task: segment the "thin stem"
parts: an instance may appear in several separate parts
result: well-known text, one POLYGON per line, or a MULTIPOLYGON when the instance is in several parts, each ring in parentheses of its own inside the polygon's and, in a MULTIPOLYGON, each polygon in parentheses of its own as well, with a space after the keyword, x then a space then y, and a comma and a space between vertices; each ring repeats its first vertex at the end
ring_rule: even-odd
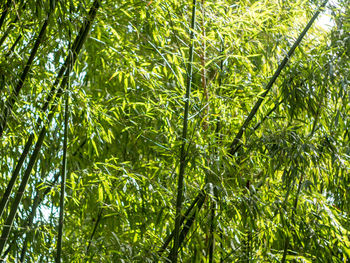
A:
POLYGON ((92 241, 97 230, 98 224, 99 226, 100 221, 102 218, 103 212, 103 208, 100 208, 100 210, 97 217, 92 233, 91 233, 87 248, 86 249, 85 255, 86 257, 85 263, 86 262, 88 261, 87 257, 89 252, 90 246, 91 248, 92 241))
MULTIPOLYGON (((20 202, 22 198, 31 173, 33 167, 36 161, 46 134, 47 128, 44 126, 39 134, 37 144, 36 142, 35 148, 31 156, 26 170, 11 208, 9 216, 6 220, 0 240, 0 254, 1 254, 7 241, 13 222, 15 216, 20 202)), ((89 13, 89 18, 86 24, 83 36, 77 45, 77 51, 80 51, 81 48, 86 39, 88 33, 91 27, 91 25, 95 17, 100 4, 98 0, 96 0, 93 5, 89 13)), ((65 85, 67 84, 68 78, 67 73, 62 81, 59 89, 55 98, 54 102, 49 111, 50 113, 48 117, 47 126, 51 123, 57 109, 57 103, 64 91, 65 85)), ((77 57, 77 52, 73 54, 72 65, 77 57)))
POLYGON ((9 114, 12 110, 15 103, 23 86, 28 74, 37 52, 40 45, 43 41, 46 31, 52 12, 50 12, 44 23, 41 28, 40 32, 37 38, 36 39, 33 49, 31 51, 30 57, 29 57, 25 67, 22 73, 18 83, 16 87, 5 104, 5 108, 3 116, 1 121, 0 128, 0 137, 2 136, 7 124, 7 118, 9 114))
MULTIPOLYGON (((59 172, 54 175, 54 178, 50 185, 46 188, 44 192, 42 193, 38 191, 34 199, 31 212, 27 220, 28 222, 27 226, 25 226, 29 229, 31 228, 36 214, 36 211, 40 204, 44 199, 46 195, 50 192, 58 180, 60 174, 59 172)), ((31 236, 30 233, 27 233, 22 249, 20 258, 20 262, 24 262, 27 248, 27 245, 31 236)), ((75 151, 71 156, 75 156, 78 152, 84 145, 86 141, 87 140, 84 140, 75 151)))
MULTIPOLYGON (((188 208, 185 214, 181 218, 181 226, 185 220, 186 220, 193 209, 199 200, 201 200, 203 195, 205 195, 204 191, 202 189, 199 194, 196 197, 188 208)), ((158 253, 159 257, 165 250, 173 238, 174 236, 175 230, 173 230, 170 235, 166 238, 161 248, 159 249, 158 253)))
POLYGON ((185 100, 184 119, 183 123, 182 142, 180 157, 180 166, 178 178, 177 194, 176 207, 175 226, 175 230, 173 250, 171 261, 175 263, 177 262, 178 256, 179 242, 180 242, 179 238, 181 222, 181 216, 183 193, 183 186, 184 176, 186 164, 186 150, 185 150, 187 143, 188 118, 189 112, 189 104, 191 88, 192 80, 192 69, 194 45, 194 35, 196 4, 196 0, 193 0, 192 14, 191 29, 190 38, 189 61, 188 69, 187 74, 187 82, 185 100))
MULTIPOLYGON (((301 175, 298 186, 297 193, 294 203, 293 209, 292 211, 291 222, 292 220, 295 225, 294 219, 295 217, 295 212, 297 208, 298 202, 299 197, 301 189, 303 179, 303 175, 301 175)), ((286 237, 283 254, 282 258, 281 263, 285 263, 286 262, 286 258, 290 241, 290 238, 288 234, 287 234, 288 236, 286 237)))
MULTIPOLYGON (((204 194, 202 194, 199 199, 197 204, 197 208, 186 222, 180 234, 179 235, 179 248, 177 249, 180 249, 182 243, 186 237, 189 231, 195 220, 197 215, 200 211, 206 199, 206 195, 204 194)), ((178 251, 176 251, 172 250, 169 255, 168 258, 170 260, 174 257, 173 253, 178 253, 178 251)))
POLYGON ((262 103, 265 98, 271 89, 273 85, 286 65, 289 60, 294 53, 295 49, 297 48, 308 31, 320 13, 322 8, 327 4, 328 0, 326 0, 320 7, 308 23, 295 42, 291 48, 288 53, 279 65, 277 69, 267 85, 263 94, 259 98, 241 127, 235 138, 231 144, 229 153, 232 155, 234 154, 246 128, 247 128, 250 122, 256 114, 262 103))
MULTIPOLYGON (((63 152, 62 166, 61 179, 61 185, 60 202, 59 223, 58 233, 57 248, 56 263, 61 263, 62 245, 63 228, 64 224, 64 209, 65 187, 66 180, 67 166, 67 150, 68 132, 68 128, 69 108, 68 110, 69 101, 68 92, 66 92, 65 110, 64 125, 64 131, 63 152)), ((67 72, 68 76, 70 71, 69 69, 67 72)))
POLYGON ((4 9, 0 18, 0 31, 1 29, 1 28, 4 22, 6 17, 11 5, 12 0, 8 0, 4 6, 4 9))

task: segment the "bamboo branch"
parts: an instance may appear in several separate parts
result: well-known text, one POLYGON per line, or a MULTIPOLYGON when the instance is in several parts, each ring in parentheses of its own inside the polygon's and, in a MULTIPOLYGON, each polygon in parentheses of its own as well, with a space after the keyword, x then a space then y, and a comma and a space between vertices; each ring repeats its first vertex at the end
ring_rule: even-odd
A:
MULTIPOLYGON (((200 199, 198 201, 197 208, 192 215, 186 222, 179 236, 179 245, 178 249, 180 249, 182 243, 186 237, 189 231, 195 220, 197 215, 201 209, 203 205, 206 198, 206 195, 202 194, 200 197, 200 199)), ((169 254, 168 259, 170 260, 175 257, 174 256, 173 253, 178 253, 178 251, 174 251, 172 250, 169 254)))
POLYGON ((44 24, 42 26, 38 36, 36 39, 35 43, 27 62, 16 87, 8 99, 5 104, 5 107, 0 126, 0 137, 3 137, 2 136, 7 124, 7 119, 9 114, 12 110, 15 103, 23 86, 35 57, 37 52, 40 45, 43 41, 50 18, 53 11, 48 14, 48 16, 45 20, 44 24))
POLYGON ((86 257, 86 261, 84 262, 87 262, 88 258, 87 260, 88 253, 92 243, 93 238, 97 230, 97 228, 99 224, 101 219, 102 219, 103 209, 104 208, 100 208, 100 210, 95 223, 92 233, 91 233, 87 248, 86 249, 85 255, 86 257))
POLYGON ((297 48, 308 31, 314 22, 317 18, 321 11, 325 6, 329 0, 326 0, 320 7, 313 16, 299 36, 287 54, 279 65, 277 69, 267 85, 263 94, 261 95, 242 125, 232 143, 229 151, 230 155, 234 155, 236 151, 238 145, 241 141, 244 132, 248 126, 250 122, 256 114, 260 107, 263 101, 271 89, 273 85, 286 65, 289 60, 294 53, 295 49, 297 48))
POLYGON ((191 27, 190 38, 189 61, 188 69, 187 74, 187 82, 185 100, 184 119, 183 123, 182 142, 180 157, 180 166, 178 178, 177 195, 176 205, 175 226, 174 240, 173 251, 171 261, 175 263, 177 262, 179 245, 180 245, 179 234, 181 223, 181 214, 183 198, 183 186, 184 176, 186 165, 186 151, 185 149, 187 144, 186 139, 187 141, 188 118, 189 112, 189 104, 191 88, 192 80, 192 68, 194 45, 194 34, 196 11, 196 0, 193 0, 192 15, 191 27))
MULTIPOLYGON (((44 126, 41 131, 38 138, 35 148, 30 158, 29 163, 26 170, 11 208, 9 216, 6 220, 0 240, 0 254, 1 254, 7 241, 13 222, 15 216, 17 212, 18 207, 23 195, 31 173, 33 167, 35 163, 41 148, 44 139, 46 135, 47 128, 44 126)), ((86 24, 83 36, 77 45, 77 49, 79 52, 81 48, 86 39, 88 33, 91 27, 91 25, 95 17, 100 4, 98 0, 96 0, 93 5, 89 13, 89 18, 86 24)), ((67 73, 62 81, 59 89, 55 98, 54 102, 49 111, 50 113, 48 119, 47 125, 50 124, 56 111, 57 107, 57 103, 62 95, 66 84, 67 84, 68 78, 67 73)), ((77 57, 77 53, 73 53, 72 65, 77 57)))
POLYGON ((11 2, 13 1, 9 0, 4 5, 3 7, 4 9, 0 18, 0 31, 1 29, 1 28, 4 22, 8 12, 10 8, 11 4, 11 2))
MULTIPOLYGON (((202 197, 205 193, 202 189, 199 194, 196 197, 188 208, 184 215, 185 216, 181 216, 181 227, 183 223, 187 218, 197 203, 202 197)), ((159 257, 165 250, 173 238, 174 236, 175 230, 173 230, 170 235, 166 238, 161 248, 159 249, 158 253, 159 257)))
POLYGON ((203 127, 203 131, 207 131, 208 127, 208 123, 209 105, 208 100, 209 102, 209 98, 206 79, 206 65, 205 67, 206 61, 206 44, 205 17, 205 10, 204 3, 205 5, 205 0, 201 0, 202 14, 201 26, 202 30, 202 50, 200 59, 201 61, 201 80, 202 88, 204 95, 204 100, 207 105, 204 110, 203 115, 204 113, 203 127))
MULTIPOLYGON (((55 261, 57 263, 61 263, 62 243, 63 230, 64 222, 64 209, 65 187, 66 182, 67 164, 67 152, 68 130, 68 124, 69 112, 68 105, 69 101, 68 92, 66 92, 65 112, 64 123, 64 131, 63 152, 62 166, 61 183, 60 203, 59 222, 58 232, 57 247, 57 253, 55 261)), ((69 76, 70 70, 68 68, 67 73, 69 76)))
MULTIPOLYGON (((58 180, 60 174, 59 172, 54 175, 54 178, 50 186, 48 186, 42 194, 40 193, 42 192, 38 191, 34 199, 32 209, 27 221, 28 221, 28 223, 26 227, 30 229, 32 226, 34 218, 36 214, 36 211, 40 204, 44 199, 46 195, 50 192, 58 180)), ((28 232, 23 243, 23 245, 20 258, 20 262, 24 262, 27 248, 27 244, 29 240, 30 236, 28 232)), ((75 156, 78 152, 85 144, 86 140, 85 139, 71 156, 75 156)))
MULTIPOLYGON (((45 103, 42 108, 43 113, 48 109, 50 102, 54 96, 57 88, 61 79, 69 64, 75 65, 74 64, 79 53, 86 38, 99 6, 98 0, 95 0, 94 4, 89 13, 88 18, 84 22, 74 42, 72 49, 72 55, 68 54, 64 64, 61 68, 51 89, 49 94, 46 99, 45 103)), ((19 160, 12 174, 11 178, 4 195, 0 203, 0 219, 8 200, 13 188, 15 182, 23 165, 25 159, 29 153, 30 148, 32 145, 34 139, 34 135, 35 134, 31 133, 27 141, 23 151, 19 160)), ((59 88, 56 95, 55 101, 59 101, 58 100, 62 94, 62 88, 59 88)), ((36 120, 36 128, 40 127, 42 121, 40 117, 36 120)), ((61 87, 64 87, 67 82, 67 77, 62 80, 61 87)), ((54 105, 50 110, 51 114, 56 109, 54 105)))

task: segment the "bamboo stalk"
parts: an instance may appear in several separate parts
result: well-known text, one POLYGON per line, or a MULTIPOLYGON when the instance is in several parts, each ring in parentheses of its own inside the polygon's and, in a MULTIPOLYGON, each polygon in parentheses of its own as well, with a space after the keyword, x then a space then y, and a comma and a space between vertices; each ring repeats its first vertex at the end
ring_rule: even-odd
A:
MULTIPOLYGON (((208 254, 209 258, 208 262, 211 263, 213 262, 214 249, 215 245, 215 237, 214 239, 215 226, 214 222, 215 220, 216 202, 214 201, 211 202, 210 217, 210 228, 209 245, 209 252, 208 254)), ((215 193, 215 190, 214 191, 215 193)))
MULTIPOLYGON (((301 175, 298 186, 297 193, 294 203, 292 212, 291 221, 294 221, 295 214, 295 210, 297 209, 298 201, 301 189, 301 187, 303 179, 303 175, 301 175)), ((286 261, 286 257, 288 253, 288 249, 290 240, 289 234, 286 238, 284 248, 282 259, 281 258, 281 263, 285 263, 286 261)), ((292 222, 294 223, 296 222, 292 222)))
POLYGON ((4 9, 0 18, 0 31, 1 29, 1 28, 6 18, 8 12, 10 8, 11 4, 11 2, 13 1, 9 0, 4 5, 3 7, 4 9))
MULTIPOLYGON (((0 240, 0 254, 1 254, 7 241, 13 222, 15 216, 17 212, 18 207, 24 193, 27 184, 29 179, 30 174, 35 163, 41 148, 44 139, 46 135, 47 128, 44 126, 39 134, 38 139, 33 152, 30 158, 29 163, 26 170, 11 208, 9 216, 6 220, 0 240)), ((90 29, 92 23, 95 17, 100 4, 98 0, 96 0, 93 5, 89 13, 89 18, 86 24, 83 36, 77 45, 77 50, 81 51, 80 50, 82 46, 86 39, 88 33, 90 29)), ((62 81, 59 89, 56 96, 53 104, 50 109, 48 119, 47 125, 50 124, 56 111, 57 107, 57 103, 63 93, 63 90, 68 81, 68 77, 66 74, 62 81)), ((73 53, 73 56, 72 65, 77 57, 77 53, 73 53)))
POLYGON ((100 210, 97 217, 92 233, 91 233, 87 248, 86 247, 85 258, 86 256, 85 262, 89 261, 88 260, 87 255, 88 257, 88 253, 92 243, 93 238, 97 230, 98 224, 99 226, 100 221, 102 218, 103 212, 103 208, 100 208, 100 210))
MULTIPOLYGON (((68 107, 69 101, 68 92, 66 92, 65 112, 64 123, 64 131, 63 152, 62 166, 61 179, 61 185, 60 202, 59 223, 58 232, 57 249, 57 253, 55 261, 57 263, 61 263, 62 245, 63 228, 64 224, 64 209, 65 187, 66 182, 67 164, 67 153, 68 131, 68 125, 69 111, 68 107)), ((68 68, 67 73, 69 76, 70 70, 68 68)))
POLYGON ((5 222, 0 240, 0 254, 2 254, 4 248, 7 242, 8 237, 15 217, 17 212, 18 207, 21 200, 27 184, 29 179, 30 174, 35 163, 41 147, 45 136, 44 136, 46 132, 46 127, 44 127, 40 134, 34 150, 32 155, 29 161, 28 166, 23 177, 23 178, 16 195, 10 210, 9 216, 7 218, 5 222))
POLYGON ((43 25, 42 26, 38 36, 31 51, 30 55, 16 87, 8 99, 5 104, 5 107, 0 126, 0 137, 3 137, 2 136, 7 124, 7 119, 9 114, 13 108, 21 90, 26 79, 32 64, 37 53, 39 47, 42 42, 45 35, 46 31, 51 15, 54 11, 50 11, 43 25))
POLYGON ((196 0, 193 0, 192 15, 191 27, 190 38, 189 63, 187 73, 187 82, 185 100, 184 119, 183 123, 182 142, 180 157, 180 166, 178 178, 177 195, 176 206, 175 225, 175 229, 173 251, 171 261, 175 263, 177 262, 178 256, 179 242, 180 242, 179 238, 181 222, 181 216, 183 197, 183 186, 184 176, 186 164, 186 150, 185 150, 187 143, 188 118, 189 112, 189 104, 191 88, 192 80, 192 69, 194 45, 194 34, 196 11, 196 0))
MULTIPOLYGON (((223 86, 222 85, 222 78, 224 70, 224 57, 220 62, 220 74, 218 80, 219 87, 223 86)), ((220 254, 220 262, 224 261, 223 260, 223 254, 222 256, 223 250, 223 233, 221 228, 219 228, 220 234, 220 249, 221 247, 220 254)), ((220 135, 220 131, 221 127, 220 118, 218 118, 216 125, 216 137, 219 143, 220 143, 221 136, 220 135)), ((221 55, 225 54, 224 53, 224 40, 225 39, 221 38, 221 55)), ((219 199, 217 192, 213 192, 217 195, 214 197, 216 197, 218 201, 218 197, 219 199)), ((220 203, 220 213, 222 207, 220 203)))
MULTIPOLYGON (((215 226, 214 222, 216 214, 216 203, 218 200, 218 192, 216 188, 214 188, 214 197, 215 201, 212 200, 210 215, 210 232, 209 245, 209 249, 208 254, 209 258, 208 262, 211 263, 213 262, 215 243, 215 239, 214 234, 215 230, 215 226)), ((216 124, 215 135, 216 139, 218 142, 217 144, 221 143, 220 142, 220 129, 221 127, 220 122, 220 118, 218 118, 216 124)), ((220 64, 220 73, 218 79, 218 83, 219 89, 222 85, 222 75, 224 66, 223 64, 223 60, 225 59, 221 59, 220 64)), ((222 38, 221 46, 221 50, 220 52, 222 56, 224 52, 224 41, 222 38)))
MULTIPOLYGON (((195 220, 197 215, 200 211, 203 205, 206 198, 206 195, 202 194, 200 197, 199 201, 198 199, 197 209, 193 212, 191 217, 187 220, 180 234, 179 235, 179 245, 178 249, 180 249, 182 243, 186 237, 189 231, 195 220)), ((176 251, 172 250, 169 254, 168 259, 171 260, 172 260, 174 257, 173 253, 178 253, 178 251, 176 251)))
POLYGON ((231 144, 229 152, 232 155, 234 155, 238 144, 239 144, 244 132, 248 126, 250 122, 256 114, 262 103, 265 98, 271 89, 273 85, 286 65, 293 54, 295 50, 299 45, 306 34, 320 13, 322 8, 324 8, 328 1, 329 0, 325 0, 310 20, 293 45, 290 49, 287 54, 279 65, 277 69, 267 85, 263 94, 261 95, 242 125, 239 130, 239 131, 231 144))
MULTIPOLYGON (((0 47, 1 47, 3 43, 4 43, 10 32, 13 29, 15 22, 16 24, 19 19, 19 17, 17 14, 16 16, 13 20, 13 21, 10 22, 10 24, 4 33, 5 34, 1 37, 0 42, 0 47)), ((25 2, 21 8, 20 6, 20 10, 24 10, 26 6, 26 4, 25 2)))
MULTIPOLYGON (((89 13, 88 18, 84 22, 74 42, 72 49, 72 55, 68 54, 64 64, 61 68, 51 89, 49 95, 48 95, 42 108, 43 113, 48 109, 50 102, 54 96, 60 80, 66 70, 69 63, 74 64, 79 53, 86 38, 99 6, 98 1, 96 0, 94 4, 89 13)), ((25 159, 29 153, 30 148, 32 145, 34 138, 34 134, 32 133, 27 140, 26 144, 19 160, 12 174, 11 178, 4 195, 0 203, 0 219, 8 201, 13 188, 15 182, 23 165, 25 159)), ((36 120, 36 128, 40 127, 42 121, 40 117, 36 120)), ((57 102, 62 93, 62 89, 59 88, 57 92, 57 102)), ((62 80, 61 86, 66 86, 67 78, 62 80)), ((55 110, 55 106, 50 111, 55 110)))
MULTIPOLYGON (((205 195, 205 193, 202 189, 199 194, 196 197, 188 208, 184 215, 184 216, 181 217, 181 226, 183 223, 187 218, 199 200, 201 200, 203 195, 205 195)), ((173 230, 170 235, 166 238, 161 248, 159 249, 158 253, 159 257, 165 250, 173 238, 174 236, 175 230, 173 230)))
POLYGON ((6 54, 5 57, 8 57, 14 50, 17 45, 21 39, 22 38, 22 34, 20 34, 16 39, 12 46, 11 47, 6 54))
POLYGON ((0 219, 2 216, 5 208, 7 204, 11 194, 13 187, 18 176, 25 159, 28 154, 34 138, 33 134, 31 134, 27 141, 27 142, 21 155, 13 172, 10 180, 4 193, 0 203, 0 219))
MULTIPOLYGON (((48 186, 50 187, 47 187, 41 197, 41 193, 38 191, 34 199, 32 209, 30 214, 27 220, 28 222, 26 227, 30 229, 33 223, 36 213, 36 211, 39 206, 41 202, 47 194, 51 191, 52 187, 53 186, 48 186)), ((20 260, 21 263, 24 262, 27 249, 27 245, 31 236, 28 232, 23 243, 23 246, 21 251, 20 260)), ((56 183, 58 179, 60 174, 58 173, 56 174, 55 175, 52 184, 53 185, 56 183)))
MULTIPOLYGON (((56 173, 52 182, 50 186, 48 186, 42 194, 38 191, 34 199, 32 209, 27 221, 28 221, 28 223, 26 227, 30 229, 32 226, 34 218, 36 214, 36 211, 40 204, 44 199, 45 197, 51 190, 58 180, 60 173, 56 173)), ((27 245, 29 241, 30 236, 31 237, 29 233, 28 232, 23 243, 23 245, 20 258, 20 263, 24 262, 27 248, 27 245)), ((86 140, 84 140, 75 151, 71 156, 75 156, 81 147, 82 148, 85 144, 86 140)))
POLYGON ((201 26, 202 30, 202 50, 200 59, 201 61, 201 80, 202 88, 204 95, 204 103, 207 104, 207 105, 204 110, 203 130, 207 132, 208 126, 208 122, 209 106, 209 102, 208 104, 209 98, 206 79, 206 65, 205 67, 206 61, 206 44, 205 17, 205 10, 204 3, 205 5, 205 0, 201 0, 202 14, 201 26))

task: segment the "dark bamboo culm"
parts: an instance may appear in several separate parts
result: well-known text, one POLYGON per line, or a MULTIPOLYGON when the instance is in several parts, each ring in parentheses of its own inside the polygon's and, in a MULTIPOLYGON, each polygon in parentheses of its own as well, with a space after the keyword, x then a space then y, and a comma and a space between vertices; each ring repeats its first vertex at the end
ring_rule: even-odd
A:
MULTIPOLYGON (((204 195, 204 199, 206 195, 204 191, 205 190, 201 190, 200 194, 195 198, 184 214, 184 216, 181 216, 181 227, 183 223, 187 218, 195 207, 197 205, 198 208, 197 202, 203 198, 204 195)), ((174 237, 174 233, 175 231, 173 230, 170 235, 166 238, 163 244, 159 250, 158 253, 159 256, 161 256, 163 252, 164 252, 171 241, 174 237)))
MULTIPOLYGON (((47 127, 44 126, 39 134, 38 139, 33 152, 31 156, 26 170, 23 177, 11 208, 10 213, 6 220, 0 240, 0 254, 1 254, 7 241, 18 207, 23 195, 31 173, 33 167, 35 163, 41 148, 43 142, 46 135, 47 127)), ((78 42, 76 48, 76 52, 72 54, 73 59, 70 61, 73 65, 80 51, 87 37, 89 30, 90 32, 91 25, 95 18, 97 11, 100 6, 99 0, 96 0, 93 5, 84 24, 81 29, 82 35, 81 39, 78 42)), ((49 111, 50 113, 48 117, 47 124, 48 125, 50 124, 55 114, 57 108, 58 102, 64 91, 65 86, 68 80, 68 76, 66 74, 62 80, 62 81, 60 86, 57 91, 54 102, 51 107, 49 111)))
POLYGON ((5 20, 9 10, 11 6, 12 0, 7 0, 6 4, 5 4, 2 6, 1 6, 3 9, 3 11, 0 18, 0 30, 1 32, 1 28, 5 20))
MULTIPOLYGON (((62 164, 61 179, 61 188, 60 197, 59 220, 58 232, 57 245, 57 252, 55 260, 56 263, 61 263, 62 245, 63 230, 64 224, 64 209, 65 187, 66 182, 67 164, 67 152, 68 132, 69 104, 68 89, 66 92, 65 104, 64 119, 64 129, 63 152, 62 164)), ((70 66, 67 72, 68 77, 70 73, 70 66)))
MULTIPOLYGON (((35 197, 33 202, 31 212, 26 221, 27 222, 24 228, 31 229, 31 226, 32 228, 34 218, 36 214, 36 211, 40 204, 44 199, 46 196, 52 189, 56 184, 59 178, 60 174, 59 172, 54 175, 54 178, 50 185, 47 187, 43 193, 38 189, 35 197)), ((30 241, 31 235, 31 230, 28 230, 30 231, 26 234, 25 241, 23 242, 23 246, 21 251, 20 260, 21 263, 25 261, 25 257, 27 249, 28 242, 30 241)), ((72 156, 76 156, 79 150, 85 145, 86 141, 85 139, 78 147, 72 155, 72 156)))
MULTIPOLYGON (((266 96, 272 87, 272 86, 289 60, 307 32, 317 18, 321 11, 325 6, 329 0, 326 0, 315 13, 299 36, 298 38, 289 51, 287 55, 279 65, 276 71, 266 87, 264 93, 260 97, 241 127, 235 138, 230 146, 229 154, 234 155, 241 138, 242 138, 243 132, 248 126, 250 122, 257 112, 263 101, 266 96)), ((196 198, 201 194, 200 192, 196 198)))
MULTIPOLYGON (((206 199, 206 196, 202 191, 200 196, 195 210, 186 222, 180 234, 179 235, 179 248, 180 248, 182 243, 185 239, 189 231, 202 207, 206 199)), ((178 253, 178 251, 171 250, 169 254, 168 259, 170 260, 175 257, 171 254, 175 253, 178 253)))
POLYGON ((7 119, 9 114, 12 110, 23 86, 37 53, 39 47, 43 41, 50 18, 51 17, 54 10, 50 10, 50 11, 42 26, 38 36, 31 51, 30 55, 16 87, 5 103, 5 107, 4 112, 1 119, 0 128, 0 138, 1 138, 6 127, 7 123, 7 119))
POLYGON ((238 144, 239 144, 244 132, 248 126, 250 122, 256 114, 262 103, 265 98, 271 89, 273 85, 286 65, 289 60, 294 53, 295 49, 297 48, 308 31, 311 27, 314 22, 317 18, 321 11, 325 6, 329 0, 326 0, 315 13, 297 39, 287 54, 279 65, 277 69, 267 85, 263 94, 261 95, 242 125, 239 130, 230 147, 229 153, 234 156, 238 144))
POLYGON ((187 161, 186 163, 187 155, 186 157, 187 135, 188 126, 189 104, 190 96, 192 80, 192 68, 194 48, 194 34, 196 11, 196 0, 193 0, 190 40, 189 58, 188 61, 187 74, 186 93, 185 98, 184 119, 183 124, 182 139, 181 137, 182 142, 180 156, 180 166, 178 178, 177 190, 176 209, 174 235, 174 240, 173 251, 171 261, 175 263, 177 262, 178 256, 179 242, 181 222, 181 216, 183 197, 183 189, 184 175, 187 161))
MULTIPOLYGON (((68 54, 65 61, 65 62, 62 66, 50 91, 41 110, 43 112, 47 111, 50 103, 55 94, 60 81, 69 64, 71 63, 74 64, 77 57, 84 42, 90 27, 92 19, 94 7, 96 6, 96 0, 92 8, 89 13, 88 17, 83 24, 73 44, 71 53, 74 55, 68 54)), ((23 165, 24 161, 29 153, 31 147, 34 139, 34 134, 32 133, 27 140, 26 144, 19 160, 17 163, 9 183, 7 187, 0 203, 0 217, 1 217, 8 201, 13 188, 15 182, 23 165)), ((41 118, 39 117, 36 122, 35 129, 39 128, 42 122, 41 118)), ((63 80, 62 82, 63 86, 65 85, 63 80)))
POLYGON ((89 259, 88 258, 89 252, 92 242, 93 239, 103 215, 103 208, 100 208, 98 215, 96 220, 91 234, 90 237, 86 250, 85 255, 85 262, 88 262, 89 259))

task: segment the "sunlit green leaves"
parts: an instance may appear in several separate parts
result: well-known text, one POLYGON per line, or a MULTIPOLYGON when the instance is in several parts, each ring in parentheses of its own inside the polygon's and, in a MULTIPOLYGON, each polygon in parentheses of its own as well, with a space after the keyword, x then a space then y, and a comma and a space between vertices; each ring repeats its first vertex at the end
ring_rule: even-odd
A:
MULTIPOLYGON (((183 262, 208 261, 211 204, 215 203, 215 249, 214 262, 263 262, 282 261, 285 241, 289 238, 286 260, 296 262, 346 262, 349 258, 350 161, 349 132, 349 60, 349 10, 347 1, 340 0, 326 8, 334 21, 334 27, 328 31, 320 29, 318 25, 312 27, 242 136, 242 144, 233 157, 228 155, 230 144, 280 62, 321 1, 207 1, 198 4, 195 37, 194 71, 190 104, 184 207, 188 208, 202 187, 209 193, 183 245, 180 257, 183 262), (204 44, 205 50, 206 87, 209 99, 205 97, 201 75, 204 44)), ((69 126, 68 163, 65 233, 63 240, 64 262, 82 262, 82 257, 93 262, 150 262, 158 260, 158 249, 173 228, 176 180, 183 119, 184 98, 188 65, 190 1, 122 1, 101 1, 102 6, 69 80, 71 115, 69 126)), ((30 132, 38 133, 35 124, 37 117, 47 120, 47 114, 40 110, 83 19, 87 14, 92 1, 55 1, 56 10, 45 39, 9 119, 8 128, 0 142, 0 188, 3 192, 30 132)), ((0 47, 0 110, 18 82, 18 78, 29 56, 34 38, 54 1, 15 1, 1 29, 0 39, 8 32, 0 47)), ((59 171, 62 154, 63 122, 61 101, 41 152, 41 156, 35 168, 14 226, 8 257, 9 262, 15 261, 24 241, 25 227, 35 193, 45 191, 59 171)), ((42 201, 32 227, 33 239, 28 244, 28 260, 50 263, 55 250, 59 187, 53 186, 42 201)))

